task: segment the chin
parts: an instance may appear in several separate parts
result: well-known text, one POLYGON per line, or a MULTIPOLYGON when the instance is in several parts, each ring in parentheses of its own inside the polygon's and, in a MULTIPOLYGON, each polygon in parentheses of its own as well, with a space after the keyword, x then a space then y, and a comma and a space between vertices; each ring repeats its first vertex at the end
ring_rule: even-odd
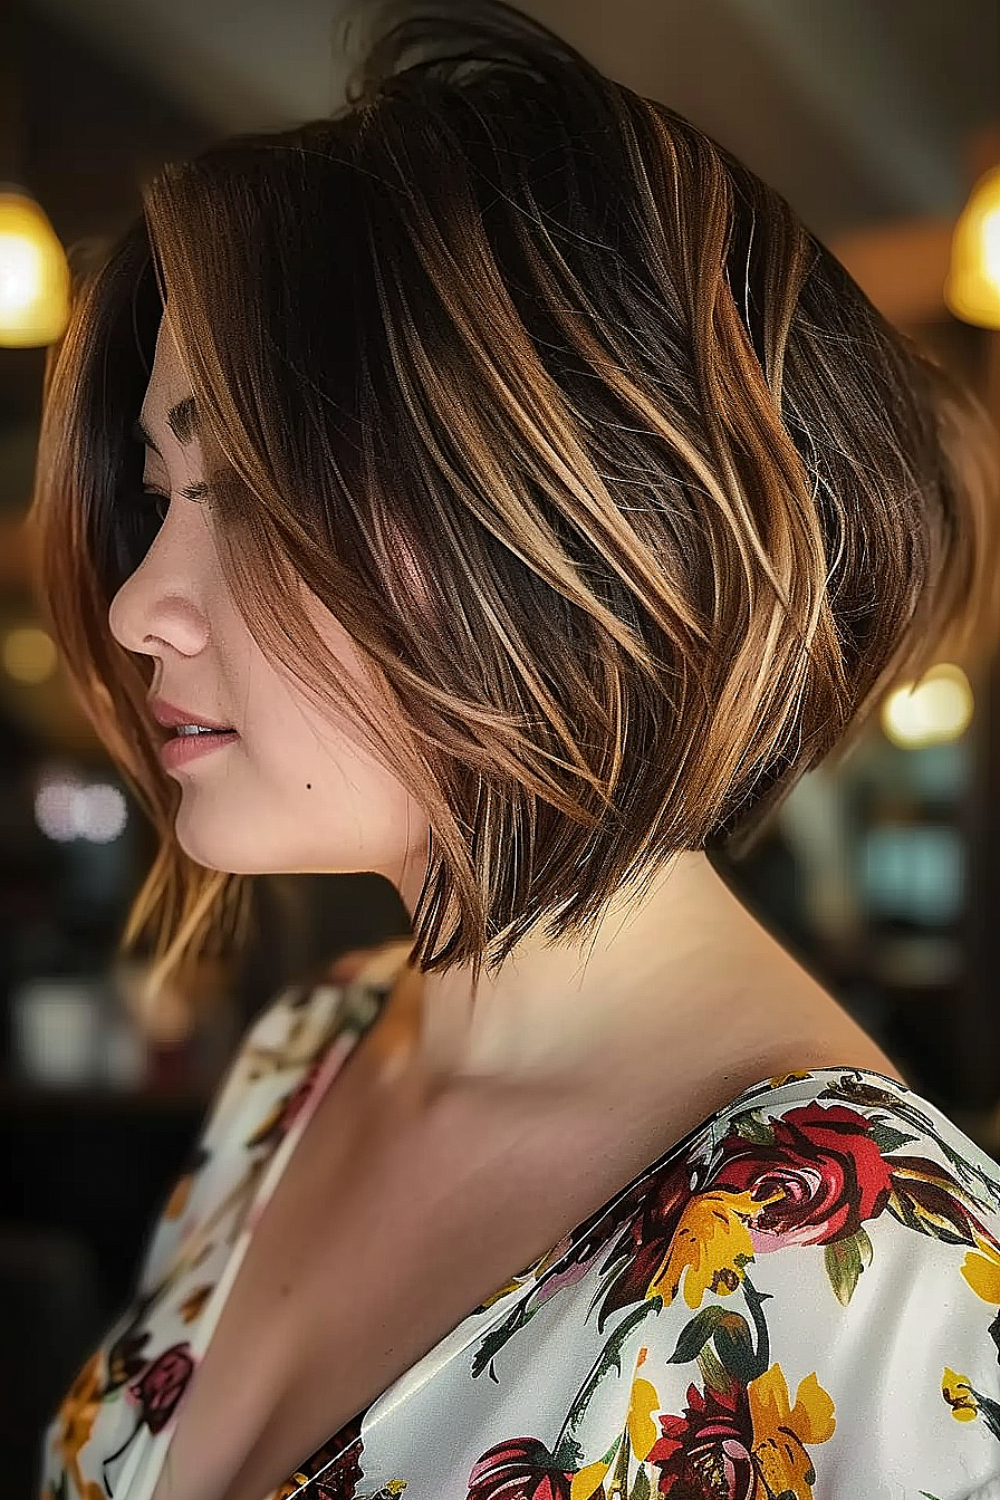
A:
POLYGON ((258 842, 253 848, 248 844, 246 820, 235 826, 231 818, 220 818, 216 821, 206 809, 196 810, 188 806, 185 799, 177 813, 174 829, 178 845, 191 860, 207 869, 235 875, 259 875, 273 872, 275 867, 262 857, 263 852, 258 842))

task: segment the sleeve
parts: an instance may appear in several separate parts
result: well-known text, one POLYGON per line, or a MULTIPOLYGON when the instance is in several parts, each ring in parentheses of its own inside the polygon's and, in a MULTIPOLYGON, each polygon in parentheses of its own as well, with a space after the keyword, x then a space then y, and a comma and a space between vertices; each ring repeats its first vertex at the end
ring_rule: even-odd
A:
POLYGON ((643 1465, 653 1493, 695 1486, 700 1474, 731 1469, 749 1493, 793 1494, 815 1500, 1000 1500, 1000 1171, 955 1126, 926 1112, 925 1101, 873 1098, 830 1086, 792 1104, 785 1098, 743 1111, 660 1180, 652 1182, 605 1267, 599 1307, 608 1344, 598 1370, 621 1367, 626 1380, 617 1398, 632 1448, 630 1457, 606 1461, 615 1438, 613 1423, 589 1439, 587 1481, 625 1483, 635 1462, 643 1465))

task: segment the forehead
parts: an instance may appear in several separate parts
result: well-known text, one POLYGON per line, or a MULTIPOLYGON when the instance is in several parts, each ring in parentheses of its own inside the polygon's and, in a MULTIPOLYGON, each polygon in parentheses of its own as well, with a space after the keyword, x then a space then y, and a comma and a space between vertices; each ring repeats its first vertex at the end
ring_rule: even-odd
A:
POLYGON ((178 349, 165 315, 161 320, 157 337, 152 368, 143 401, 141 413, 146 426, 163 426, 168 408, 184 397, 190 395, 190 383, 183 367, 178 349))

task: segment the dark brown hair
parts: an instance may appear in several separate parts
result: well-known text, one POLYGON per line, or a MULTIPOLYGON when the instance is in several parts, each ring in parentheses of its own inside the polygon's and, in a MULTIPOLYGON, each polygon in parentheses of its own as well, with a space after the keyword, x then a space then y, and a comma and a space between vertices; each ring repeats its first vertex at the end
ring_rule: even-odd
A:
POLYGON ((99 268, 80 280, 68 331, 49 362, 32 523, 38 533, 41 587, 68 673, 104 743, 155 822, 161 845, 121 942, 154 932, 159 979, 236 934, 248 879, 196 866, 172 832, 179 788, 162 770, 145 704, 153 663, 121 649, 108 632, 109 602, 151 543, 157 526, 137 500, 142 456, 129 434, 143 397, 164 301, 213 454, 211 521, 231 588, 258 643, 352 725, 426 809, 432 832, 426 879, 414 916, 416 961, 426 970, 498 964, 543 919, 554 939, 585 932, 622 885, 651 875, 674 850, 711 846, 775 806, 804 771, 845 743, 891 684, 949 654, 991 648, 999 626, 996 433, 976 400, 888 322, 779 195, 684 117, 606 78, 566 43, 504 4, 462 4, 389 8, 337 114, 288 131, 232 139, 162 171, 143 191, 143 214, 99 268), (358 693, 337 674, 300 608, 299 579, 331 609, 356 643, 376 693, 358 693))

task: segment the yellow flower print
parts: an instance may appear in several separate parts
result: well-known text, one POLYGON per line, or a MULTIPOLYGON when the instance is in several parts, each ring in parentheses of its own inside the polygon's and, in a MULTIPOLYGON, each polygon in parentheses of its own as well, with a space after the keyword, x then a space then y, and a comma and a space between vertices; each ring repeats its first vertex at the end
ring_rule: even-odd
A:
MULTIPOLYGON (((657 1391, 649 1380, 636 1376, 632 1384, 627 1422, 627 1430, 632 1451, 640 1461, 645 1460, 658 1437, 658 1429, 652 1418, 652 1413, 661 1409, 657 1391)), ((644 1363, 648 1352, 646 1347, 641 1347, 637 1360, 637 1369, 644 1363)))
POLYGON ((76 1493, 84 1500, 104 1500, 100 1488, 94 1481, 85 1481, 79 1467, 79 1454, 88 1441, 101 1404, 101 1382, 102 1354, 98 1349, 81 1369, 59 1408, 56 1445, 75 1487, 76 1493))
POLYGON ((178 1308, 179 1315, 185 1324, 190 1324, 198 1318, 214 1288, 211 1282, 197 1287, 188 1294, 178 1308))
POLYGON ((586 1466, 574 1475, 570 1487, 570 1500, 592 1500, 601 1485, 611 1466, 611 1461, 600 1460, 586 1466))
POLYGON ((525 1283, 520 1279, 514 1278, 484 1299, 480 1306, 484 1309, 490 1308, 497 1301, 517 1290, 525 1283))
POLYGON ((174 1185, 163 1213, 163 1218, 168 1221, 178 1220, 186 1210, 190 1197, 196 1174, 192 1172, 187 1172, 178 1178, 174 1185))
POLYGON ((745 1221, 757 1218, 765 1204, 781 1197, 780 1189, 769 1199, 754 1199, 750 1193, 721 1190, 694 1195, 684 1210, 671 1239, 668 1252, 646 1291, 649 1298, 660 1296, 666 1306, 673 1302, 684 1277, 684 1298, 689 1308, 698 1309, 707 1289, 724 1296, 736 1291, 742 1279, 743 1266, 754 1258, 751 1237, 745 1221))
POLYGON ((965 1422, 974 1420, 978 1414, 978 1407, 967 1376, 961 1375, 946 1366, 942 1378, 942 1393, 945 1400, 952 1408, 952 1414, 956 1420, 965 1422))
POLYGON ((57 1441, 60 1452, 68 1466, 73 1466, 81 1449, 89 1440, 92 1428, 100 1407, 101 1369, 102 1356, 99 1349, 86 1363, 76 1377, 59 1410, 58 1417, 60 1425, 57 1441))
MULTIPOLYGON (((651 1413, 660 1409, 660 1399, 651 1381, 635 1375, 632 1384, 625 1428, 629 1446, 627 1451, 641 1461, 645 1460, 658 1438, 658 1430, 651 1413)), ((620 1472, 616 1480, 623 1482, 623 1473, 627 1471, 627 1461, 617 1439, 603 1458, 585 1466, 572 1477, 569 1500, 590 1500, 598 1492, 617 1457, 620 1472)), ((645 1346, 639 1350, 636 1362, 636 1370, 645 1362, 648 1351, 645 1346)), ((613 1485, 610 1493, 617 1493, 613 1485)))
POLYGON ((972 1290, 987 1303, 1000 1305, 1000 1253, 992 1243, 977 1237, 977 1251, 967 1251, 962 1268, 962 1273, 972 1290))
POLYGON ((787 1382, 779 1364, 775 1362, 766 1373, 750 1382, 747 1393, 753 1432, 753 1455, 758 1471, 770 1494, 795 1496, 797 1500, 812 1500, 812 1487, 817 1475, 805 1445, 828 1441, 835 1429, 834 1404, 828 1393, 819 1385, 815 1371, 799 1382, 795 1405, 790 1409, 787 1382))
POLYGON ((267 1497, 267 1500, 288 1500, 309 1482, 309 1477, 306 1473, 297 1471, 267 1497))

